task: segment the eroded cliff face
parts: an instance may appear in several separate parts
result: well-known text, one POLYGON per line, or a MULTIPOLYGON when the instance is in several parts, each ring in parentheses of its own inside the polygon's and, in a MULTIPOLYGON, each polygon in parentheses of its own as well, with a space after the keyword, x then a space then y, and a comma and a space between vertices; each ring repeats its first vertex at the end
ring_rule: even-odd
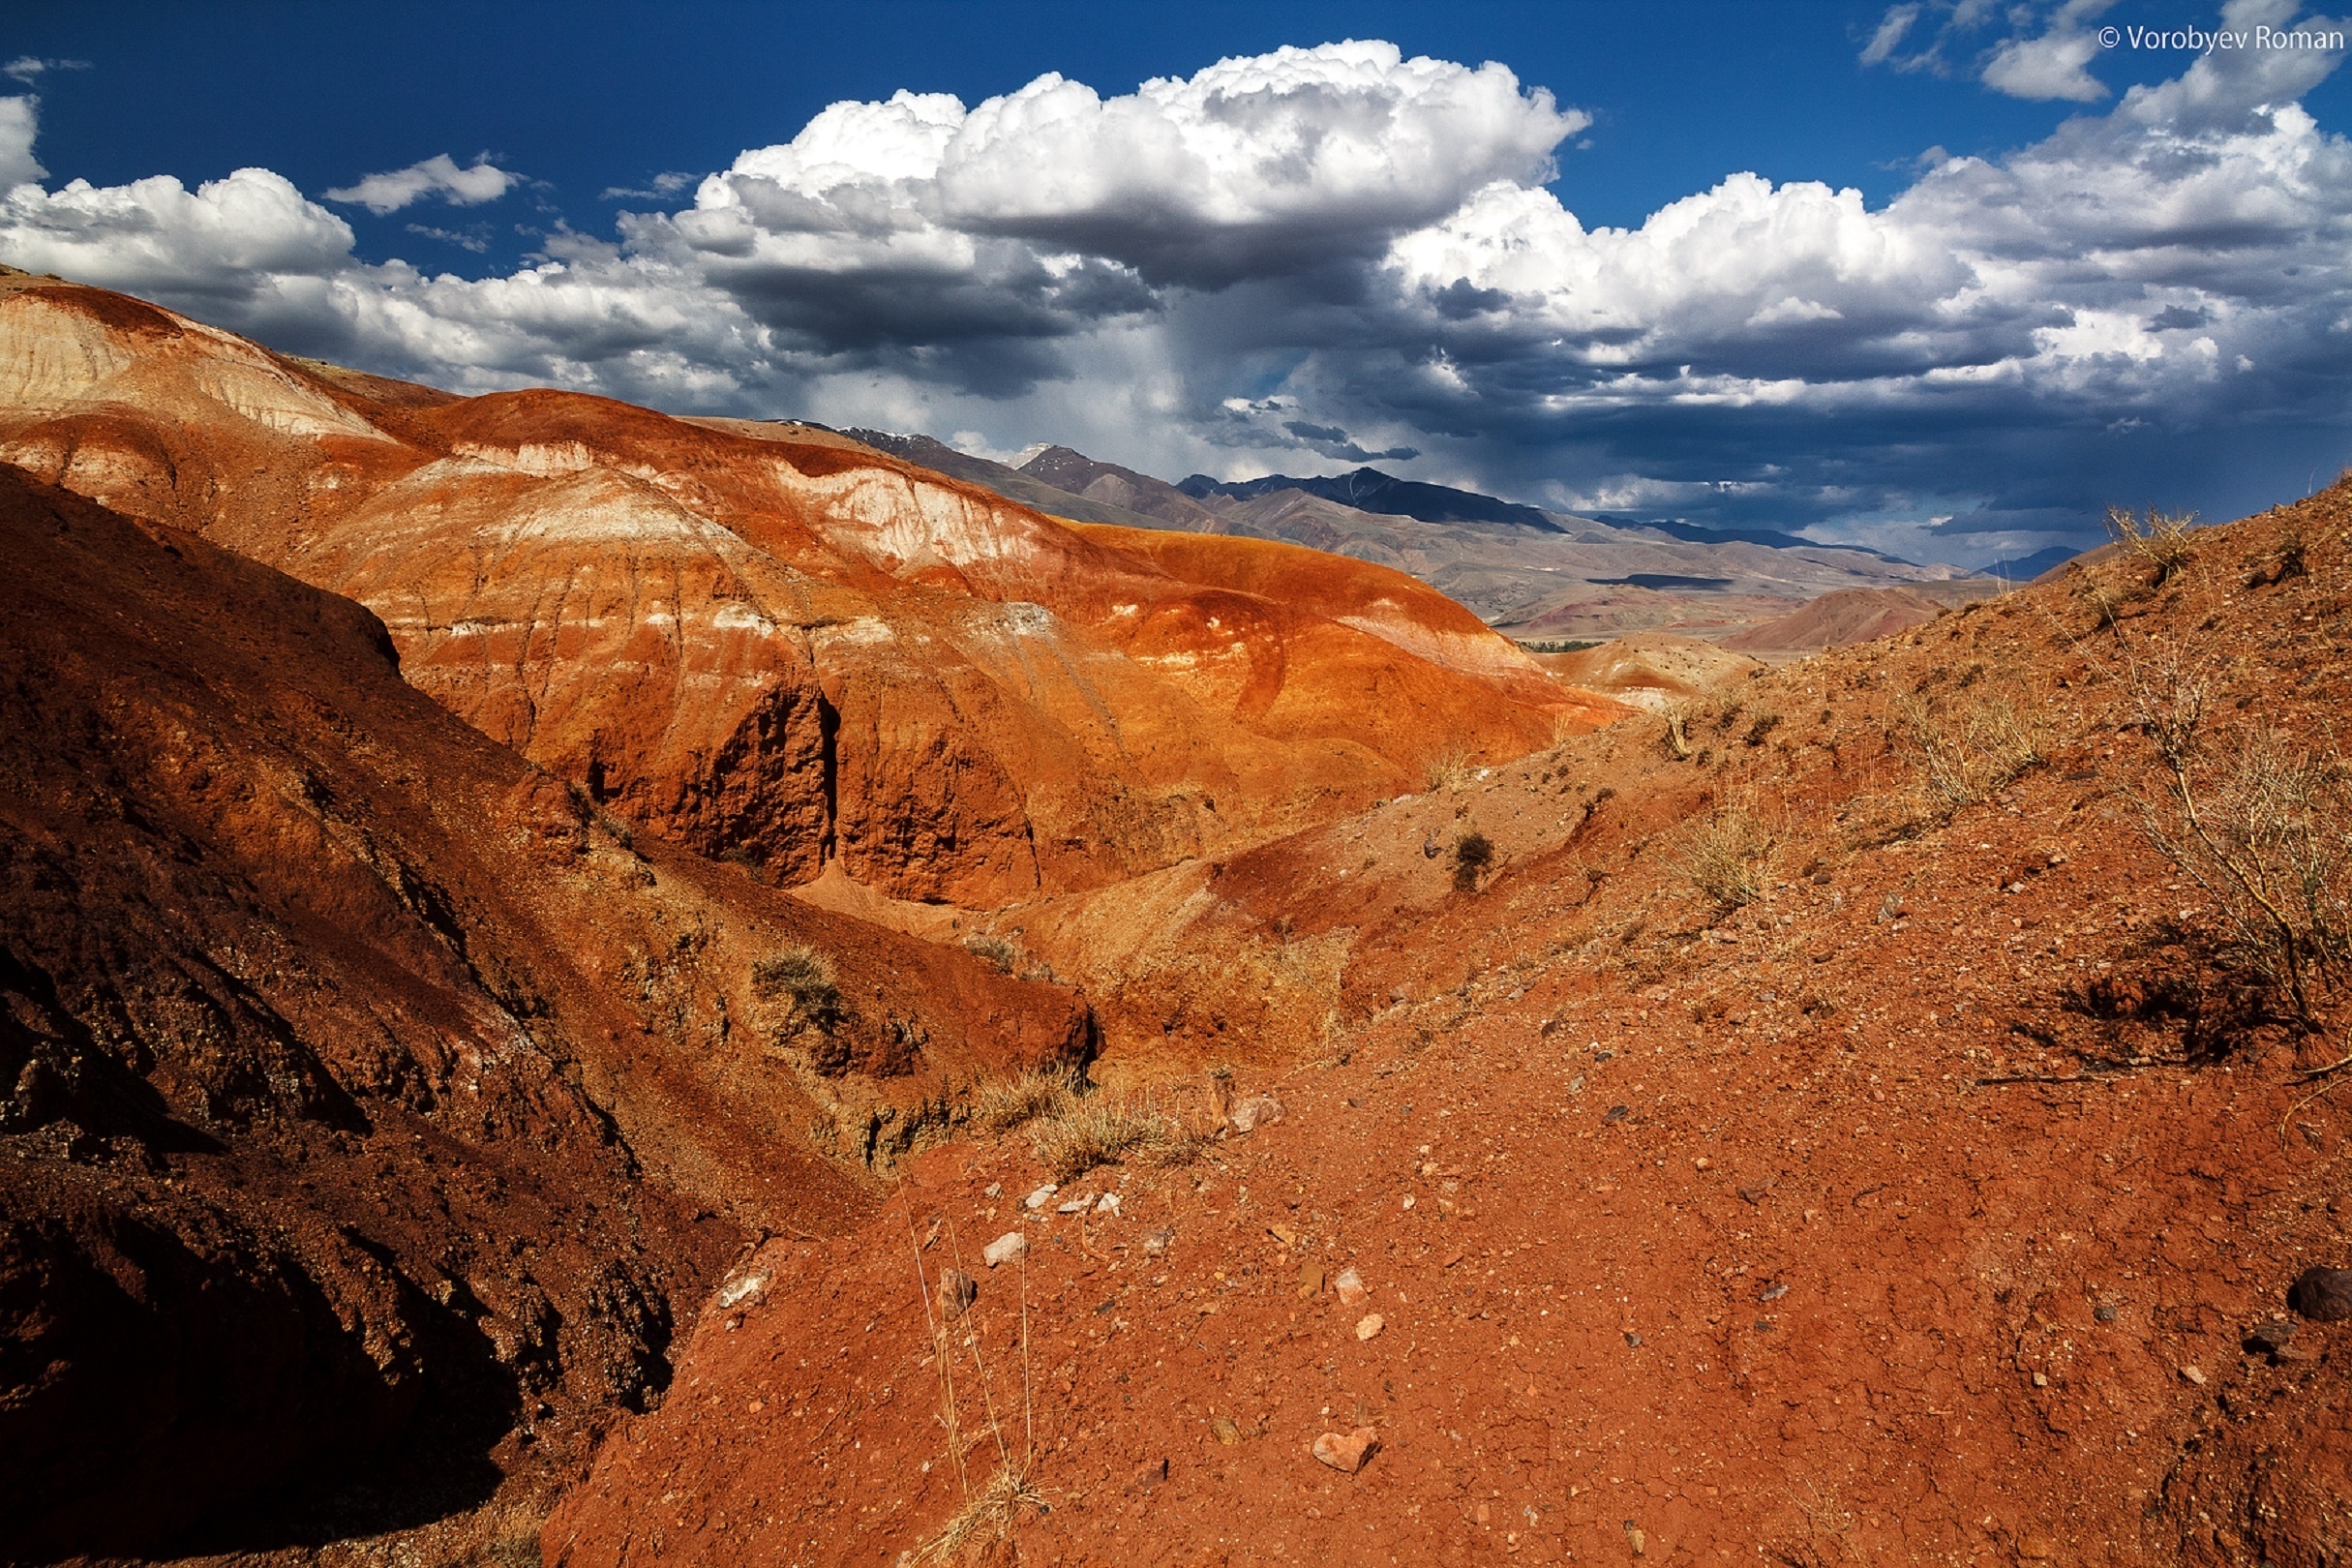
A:
POLYGON ((1436 758, 1501 761, 1613 719, 1622 709, 1558 684, 1465 613, 1400 573, 1282 545, 1069 526, 821 432, 730 421, 681 421, 596 398, 538 390, 464 400, 289 359, 122 296, 12 274, 0 279, 0 457, 129 514, 181 526, 371 607, 390 631, 408 679, 458 714, 589 793, 599 806, 704 854, 737 856, 785 885, 813 880, 828 862, 891 896, 979 905, 1098 886, 1308 825, 1418 784, 1436 758))
POLYGON ((0 1553, 145 1550, 214 1518, 212 1548, 282 1546, 288 1523, 264 1498, 300 1480, 366 1470, 382 1496, 416 1479, 447 1507, 535 1462, 576 1463, 611 1414, 659 1402, 673 1327, 744 1241, 768 1230, 834 1227, 871 1203, 855 1157, 899 1144, 978 1076, 1083 1061, 1093 1044, 1088 1010, 1069 992, 1008 979, 968 956, 834 918, 640 834, 572 785, 498 745, 401 680, 384 626, 367 611, 162 524, 136 522, 0 466, 0 1553), (831 1028, 796 1032, 762 964, 805 948, 832 972, 831 1028), (833 1161, 808 1137, 818 1121, 837 1128, 833 1161))

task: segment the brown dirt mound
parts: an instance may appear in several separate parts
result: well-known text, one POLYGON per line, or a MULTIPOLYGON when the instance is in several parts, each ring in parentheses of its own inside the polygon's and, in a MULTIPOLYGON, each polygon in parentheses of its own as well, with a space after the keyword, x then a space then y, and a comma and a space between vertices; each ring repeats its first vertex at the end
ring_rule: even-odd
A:
POLYGON ((1571 685, 1599 692, 1633 706, 1657 710, 1759 674, 1765 668, 1762 661, 1711 642, 1665 633, 1646 632, 1619 638, 1580 651, 1531 655, 1556 678, 1571 685))
POLYGON ((1847 588, 1824 594, 1786 617, 1725 639, 1725 648, 1752 651, 1821 651, 1894 636, 1931 620, 1947 610, 2000 592, 2002 586, 1990 580, 1971 580, 1954 583, 1885 588, 1847 588))

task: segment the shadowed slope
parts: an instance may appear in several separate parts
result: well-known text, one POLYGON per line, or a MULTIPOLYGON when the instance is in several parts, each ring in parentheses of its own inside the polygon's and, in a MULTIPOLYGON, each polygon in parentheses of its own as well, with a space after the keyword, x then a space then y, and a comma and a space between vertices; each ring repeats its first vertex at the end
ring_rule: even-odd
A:
POLYGON ((0 1509, 8 1554, 139 1549, 207 1521, 203 1542, 246 1548, 377 1526, 479 1499, 504 1470, 575 1462, 609 1412, 659 1400, 672 1327, 744 1236, 780 1225, 829 1229, 862 1211, 865 1195, 803 1136, 821 1105, 885 1138, 973 1073, 1083 1059, 1088 1018, 1067 993, 1001 978, 972 959, 817 912, 628 830, 402 682, 385 630, 371 613, 170 528, 135 522, 0 467, 0 1509), (761 957, 798 944, 825 953, 847 997, 821 1048, 783 1038, 754 977, 761 957), (289 1481, 347 1485, 365 1462, 377 1511, 335 1520, 255 1501, 289 1481))

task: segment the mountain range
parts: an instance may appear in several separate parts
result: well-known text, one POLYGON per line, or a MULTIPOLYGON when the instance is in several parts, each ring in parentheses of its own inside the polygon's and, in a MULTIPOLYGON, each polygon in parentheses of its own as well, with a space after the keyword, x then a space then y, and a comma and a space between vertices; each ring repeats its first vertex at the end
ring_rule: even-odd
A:
MULTIPOLYGON (((1756 631, 1832 590, 1905 588, 1967 580, 1976 575, 1946 566, 1920 566, 1864 547, 1824 544, 1773 529, 1710 529, 1680 521, 1557 513, 1454 487, 1401 479, 1368 467, 1331 477, 1268 476, 1232 483, 1195 474, 1174 484, 1056 445, 1032 448, 1012 466, 956 451, 931 437, 856 429, 845 434, 871 447, 949 472, 1055 516, 1128 526, 1278 539, 1386 565, 1419 578, 1509 636, 1528 641, 1596 641, 1633 631, 1672 631, 1713 639, 1756 631)), ((1996 591, 1991 580, 1968 592, 1996 591)))

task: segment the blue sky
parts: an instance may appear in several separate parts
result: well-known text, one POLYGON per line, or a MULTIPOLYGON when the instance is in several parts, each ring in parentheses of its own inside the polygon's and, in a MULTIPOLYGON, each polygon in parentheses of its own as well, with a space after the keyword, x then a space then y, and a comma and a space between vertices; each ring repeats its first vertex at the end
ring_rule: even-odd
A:
POLYGON ((2229 515, 2296 494, 2348 461, 2345 88, 2320 19, 2282 0, 2210 5, 1910 4, 525 6, 83 6, 0 22, 40 193, 15 192, 0 219, 0 258, 134 289, 279 345, 470 390, 549 380, 666 406, 922 428, 997 454, 1051 439, 1157 472, 1333 471, 1375 452, 1387 467, 1548 504, 1790 527, 1962 562, 2092 536, 2104 504, 2155 502, 2229 515), (2185 28, 2314 32, 2321 46, 2212 55, 2133 39, 2185 28), (1388 56, 1275 55, 1347 39, 1388 42, 1388 56), (1170 136, 1209 163, 1132 174, 1170 136), (1089 115, 1132 134, 1042 150, 1089 115), (1049 71, 1090 89, 1097 104, 1021 91, 1049 71), (826 153, 758 156, 831 125, 826 153), (1270 196, 1304 148, 1339 151, 1270 196), (1196 85, 1150 102, 1131 97, 1147 77, 1196 85), (868 149, 922 143, 919 170, 868 149), (1349 164, 1410 143, 1391 171, 1349 164), (894 112, 820 114, 929 94, 894 112), (1227 107, 1264 107, 1241 134, 1227 107))

